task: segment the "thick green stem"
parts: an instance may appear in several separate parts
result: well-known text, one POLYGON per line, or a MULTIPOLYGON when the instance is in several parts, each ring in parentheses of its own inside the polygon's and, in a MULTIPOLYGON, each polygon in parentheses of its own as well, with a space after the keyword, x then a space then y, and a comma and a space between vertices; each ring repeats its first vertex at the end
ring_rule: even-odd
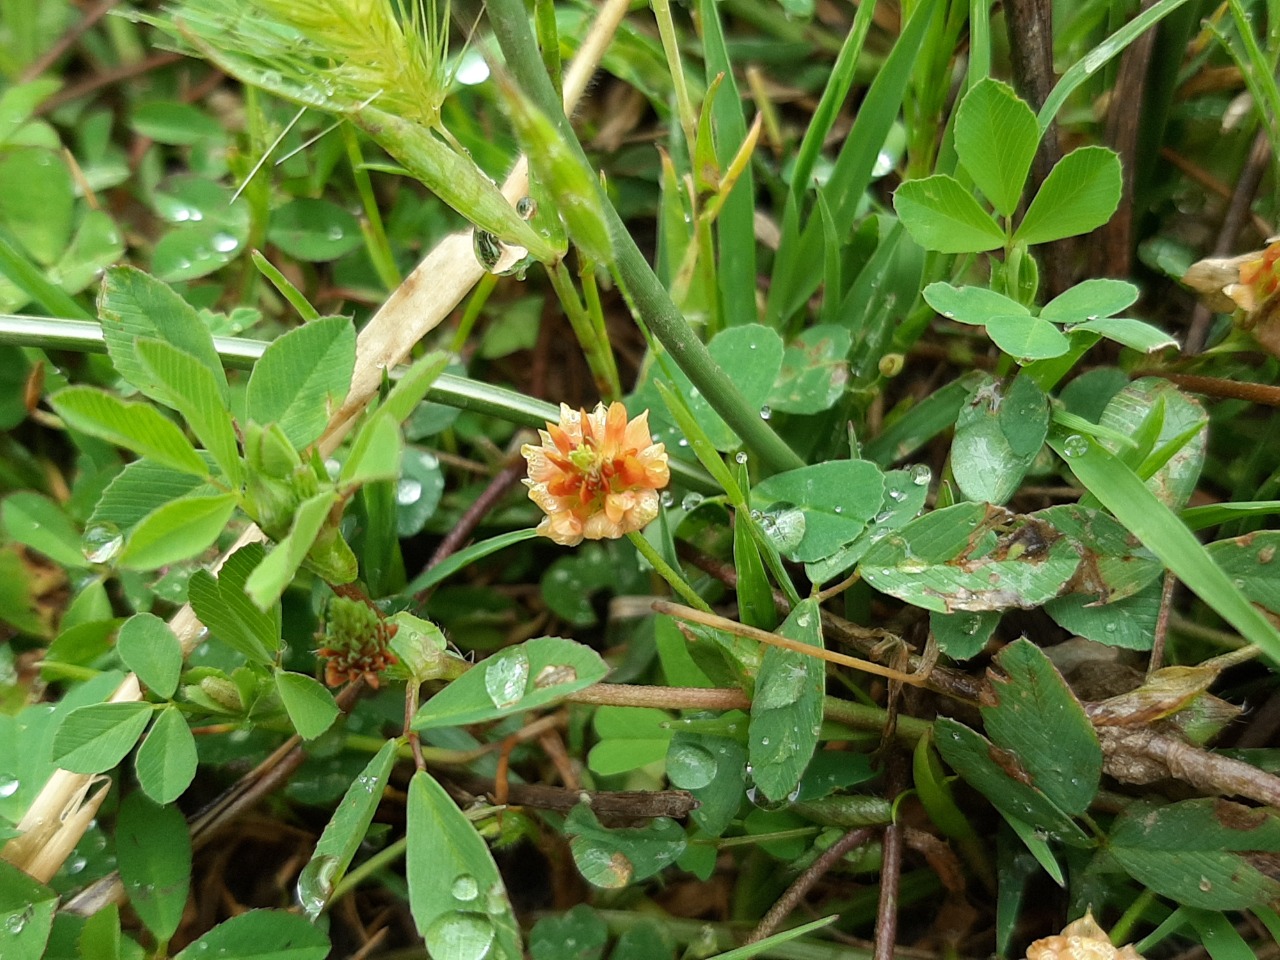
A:
POLYGON ((693 589, 678 571, 673 568, 639 532, 629 532, 628 538, 642 555, 682 599, 691 606, 708 613, 712 612, 710 607, 693 589))
MULTIPOLYGON (((804 467, 802 459, 766 424, 711 356, 671 299, 611 204, 606 201, 603 205, 616 252, 618 273, 646 324, 699 391, 767 469, 776 472, 804 467)), ((522 0, 491 0, 488 6, 491 25, 511 72, 524 92, 555 125, 569 148, 577 152, 583 164, 589 164, 543 66, 522 0)))

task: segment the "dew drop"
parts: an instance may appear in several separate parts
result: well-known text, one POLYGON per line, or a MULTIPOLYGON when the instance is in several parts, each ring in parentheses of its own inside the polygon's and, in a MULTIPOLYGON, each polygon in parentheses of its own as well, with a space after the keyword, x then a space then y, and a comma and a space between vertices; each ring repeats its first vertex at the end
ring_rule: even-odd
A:
POLYGON ((1209 878, 1202 876, 1200 879, 1198 886, 1201 891, 1206 893, 1212 891, 1213 885, 1209 878))
POLYGON ((515 209, 518 216, 527 221, 533 218, 537 212, 537 203, 532 197, 526 196, 520 199, 516 204, 515 209))
POLYGON ((298 901, 308 918, 314 920, 322 912, 332 893, 339 860, 332 856, 323 855, 310 860, 300 873, 297 883, 296 892, 298 901))
POLYGON ((659 498, 663 507, 667 507, 668 508, 672 506, 674 502, 674 496, 670 490, 663 490, 659 498))
POLYGON ((326 235, 328 240, 333 241, 341 240, 346 235, 343 229, 340 225, 334 224, 327 229, 326 235))
POLYGON ((105 564, 113 560, 123 547, 123 535, 115 524, 108 521, 90 523, 84 532, 81 545, 83 554, 90 563, 105 564))
POLYGON ((451 891, 455 899, 465 902, 473 901, 478 897, 479 889, 477 880, 472 876, 464 874, 457 877, 452 884, 451 891))
POLYGON ((927 485, 932 479, 931 470, 928 466, 921 464, 917 464, 911 468, 910 474, 911 482, 917 486, 922 486, 927 485))
POLYGON ((215 251, 225 254, 235 251, 240 245, 240 241, 234 236, 228 233, 222 232, 217 232, 212 238, 211 243, 215 251))
POLYGON ((0 775, 0 799, 11 797, 17 792, 21 785, 19 779, 10 775, 0 775))
POLYGON ((760 418, 766 421, 770 419, 772 415, 772 410, 770 406, 765 405, 760 408, 759 413, 760 418))
POLYGON ((905 491, 895 488, 890 488, 887 492, 888 497, 895 502, 902 502, 908 497, 905 491))
POLYGON ((1063 444, 1063 452, 1068 457, 1077 457, 1085 455, 1089 450, 1089 440, 1084 436, 1077 434, 1072 434, 1066 438, 1063 444))
POLYGON ((511 648, 492 657, 486 662, 484 675, 486 692, 496 707, 503 708, 513 705, 523 697, 528 681, 530 666, 527 656, 521 648, 511 648))
POLYGON ((427 928, 424 939, 431 956, 451 960, 481 960, 488 955, 496 933, 494 925, 484 914, 465 912, 447 912, 436 918, 427 928))
POLYGON ((420 499, 422 494, 422 485, 419 481, 409 478, 403 478, 398 482, 396 498, 398 504, 402 506, 412 505, 420 499))
POLYGON ((687 511, 691 511, 697 508, 702 503, 704 499, 703 495, 695 492, 692 492, 685 495, 681 502, 681 508, 687 511))
POLYGON ((749 458, 746 451, 740 451, 735 454, 734 460, 737 464, 742 465, 747 463, 749 458))

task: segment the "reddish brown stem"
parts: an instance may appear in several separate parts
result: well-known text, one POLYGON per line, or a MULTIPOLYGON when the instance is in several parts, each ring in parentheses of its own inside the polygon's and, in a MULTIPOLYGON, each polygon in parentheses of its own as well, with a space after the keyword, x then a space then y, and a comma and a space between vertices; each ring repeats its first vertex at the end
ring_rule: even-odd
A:
POLYGON ((747 939, 746 943, 753 943, 770 936, 799 904, 819 880, 847 854, 854 849, 868 842, 874 834, 873 829, 864 827, 849 831, 824 852, 798 876, 765 915, 747 939))

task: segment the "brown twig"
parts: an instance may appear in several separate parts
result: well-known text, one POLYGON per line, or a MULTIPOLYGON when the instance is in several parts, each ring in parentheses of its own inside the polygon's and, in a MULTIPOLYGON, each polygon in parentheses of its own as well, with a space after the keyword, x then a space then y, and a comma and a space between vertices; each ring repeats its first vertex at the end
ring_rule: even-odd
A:
POLYGON ((117 4, 120 0, 100 0, 97 4, 85 11, 82 17, 68 29, 64 33, 48 50, 24 69, 19 78, 18 83, 27 83, 37 78, 49 68, 91 27, 117 4))
MULTIPOLYGON (((620 821, 661 817, 683 818, 698 807, 698 802, 689 792, 681 790, 647 791, 590 791, 540 784, 509 783, 507 787, 507 802, 512 805, 566 812, 584 802, 603 820, 620 821)), ((493 779, 478 777, 451 777, 452 781, 472 796, 493 796, 498 786, 493 779)))
MULTIPOLYGON (((1138 164, 1139 135, 1144 112, 1140 107, 1145 97, 1149 65, 1158 31, 1153 27, 1148 29, 1123 52, 1109 106, 1106 127, 1106 141, 1120 156, 1122 168, 1122 195, 1115 215, 1094 233, 1091 245, 1092 276, 1128 277, 1132 269, 1134 202, 1134 186, 1138 164)), ((1143 11, 1152 5, 1155 0, 1142 0, 1143 11)))
MULTIPOLYGON (((457 523, 441 541, 423 571, 430 570, 455 552, 463 545, 492 509, 497 505, 525 474, 526 466, 522 458, 516 456, 496 474, 486 488, 464 512, 457 523)), ((420 607, 426 603, 433 588, 429 587, 415 595, 414 603, 420 607)))
POLYGON ((713 710, 750 709, 751 701, 741 690, 724 688, 670 687, 606 683, 597 683, 565 698, 575 703, 623 706, 651 707, 661 709, 696 709, 713 710))
POLYGON ((1101 726, 1096 728, 1104 751, 1104 771, 1122 782, 1144 784, 1170 778, 1181 780, 1209 794, 1241 796, 1271 806, 1280 806, 1280 778, 1241 761, 1208 752, 1147 727, 1136 728, 1101 726))
POLYGON ((745 943, 753 943, 772 935, 786 918, 800 903, 821 878, 852 850, 868 842, 874 834, 873 828, 863 827, 848 831, 802 871, 763 917, 747 939, 745 943))
MULTIPOLYGON (((860 626, 822 609, 821 614, 824 633, 828 639, 845 643, 869 657, 879 656, 878 650, 885 641, 902 642, 901 637, 889 630, 860 626)), ((952 699, 975 703, 981 701, 986 682, 948 667, 934 666, 925 677, 924 687, 952 699)), ((681 541, 676 541, 679 555, 732 589, 736 588, 738 579, 736 570, 732 566, 706 554, 681 541)), ((792 609, 785 595, 775 589, 774 596, 775 605, 785 614, 792 609)), ((925 658, 912 654, 908 662, 910 671, 917 673, 927 665, 925 658)))
POLYGON ((1218 398, 1243 400, 1265 406, 1280 407, 1280 387, 1272 385, 1156 370, 1141 371, 1136 374, 1142 376, 1157 376, 1183 387, 1190 391, 1218 398))
POLYGON ((77 84, 65 88, 42 101, 34 112, 34 116, 41 116, 64 104, 75 100, 121 81, 129 79, 184 59, 183 54, 171 52, 162 52, 132 63, 97 74, 77 84))
POLYGON ((1164 652, 1169 626, 1174 591, 1177 581, 1176 576, 1170 571, 1166 571, 1163 581, 1160 604, 1157 620, 1154 629, 1153 644, 1148 665, 1148 677, 1162 666, 1164 652))
MULTIPOLYGON (((903 844, 903 828, 892 821, 883 831, 883 857, 880 878, 880 890, 875 931, 875 942, 873 960, 893 960, 895 953, 899 891, 901 877, 903 844)), ((890 751, 886 759, 886 793, 892 802, 905 787, 906 777, 903 756, 889 747, 890 751)))

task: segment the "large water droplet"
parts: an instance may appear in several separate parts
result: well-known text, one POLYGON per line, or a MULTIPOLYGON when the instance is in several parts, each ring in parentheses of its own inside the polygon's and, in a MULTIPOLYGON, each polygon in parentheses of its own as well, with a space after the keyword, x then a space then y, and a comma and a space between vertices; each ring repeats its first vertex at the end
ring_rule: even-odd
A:
POLYGON ((338 866, 337 857, 323 855, 314 858, 306 864, 299 876, 296 890, 297 898, 308 919, 314 920, 323 910, 333 892, 334 882, 338 866))
POLYGON ((746 451, 740 451, 734 455, 735 462, 740 465, 747 464, 749 457, 746 451))
POLYGON ((87 561, 96 564, 105 564, 113 560, 120 551, 123 544, 123 536, 116 525, 108 521, 91 523, 85 530, 82 539, 82 551, 87 561))
POLYGON ((234 236, 228 233, 222 232, 218 232, 213 235, 211 242, 213 249, 218 252, 224 254, 234 252, 240 245, 240 241, 234 236))
POLYGON ((398 482, 396 500, 399 505, 406 506, 414 504, 422 497, 422 484, 418 481, 411 478, 403 478, 398 482))
POLYGON ((787 553, 795 549, 804 537, 806 526, 806 518, 802 511, 790 503, 780 502, 772 505, 760 514, 759 521, 762 531, 780 552, 787 553))
POLYGON ((505 708, 518 702, 523 696, 527 685, 530 669, 529 661, 523 649, 512 648, 498 654, 487 661, 484 668, 485 688, 494 705, 499 708, 505 708))
POLYGON ((666 764, 667 773, 672 785, 682 789, 699 789, 711 783, 717 771, 718 761, 712 753, 700 745, 681 740, 672 743, 667 755, 666 764))
POLYGON ((493 923, 483 914, 450 912, 441 915, 431 923, 425 933, 425 943, 432 957, 442 960, 482 960, 488 955, 496 933, 493 923))
POLYGON ((921 464, 917 464, 911 468, 910 473, 911 482, 917 486, 923 486, 928 484, 931 480, 931 470, 928 466, 921 464))
POLYGON ((769 420, 772 415, 772 411, 771 407, 767 405, 763 405, 759 411, 759 415, 762 420, 769 420))
POLYGON ((692 492, 685 495, 681 502, 681 508, 687 511, 691 511, 695 509, 702 503, 704 499, 703 495, 695 492, 692 492))
POLYGON ((1063 443, 1063 452, 1068 457, 1078 457, 1087 454, 1089 450, 1089 440, 1084 436, 1077 434, 1072 434, 1065 439, 1063 443))
POLYGON ((464 874, 457 877, 452 884, 451 891, 455 899, 465 902, 474 901, 479 895, 479 886, 477 880, 472 876, 464 874))
POLYGON ((17 792, 21 785, 19 779, 13 776, 5 774, 0 774, 0 799, 11 797, 17 792))

